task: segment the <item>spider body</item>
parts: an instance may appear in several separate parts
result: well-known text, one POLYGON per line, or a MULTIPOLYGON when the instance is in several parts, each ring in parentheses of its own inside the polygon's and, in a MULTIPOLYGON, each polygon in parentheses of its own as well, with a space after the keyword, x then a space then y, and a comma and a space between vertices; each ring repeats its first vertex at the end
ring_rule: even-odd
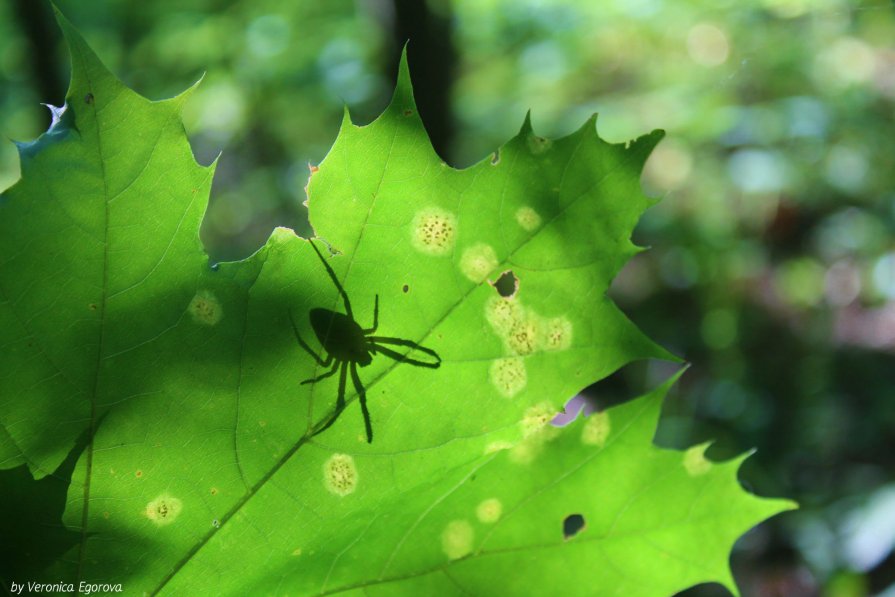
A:
POLYGON ((321 308, 314 308, 309 313, 309 319, 318 340, 326 352, 336 360, 353 362, 362 367, 369 365, 373 361, 370 353, 371 347, 363 328, 350 317, 345 314, 321 308))
POLYGON ((301 347, 312 356, 319 366, 330 369, 321 375, 302 381, 301 385, 319 382, 339 372, 338 392, 335 408, 329 419, 311 434, 316 435, 329 428, 336 420, 346 406, 345 396, 347 379, 349 373, 358 398, 364 419, 367 442, 371 443, 373 436, 372 425, 366 399, 366 393, 357 371, 358 366, 365 367, 372 363, 373 355, 382 354, 398 362, 420 367, 437 369, 442 361, 435 351, 405 339, 373 335, 378 328, 379 296, 375 295, 373 325, 369 328, 362 328, 354 318, 350 299, 330 266, 313 241, 309 241, 343 300, 346 312, 342 313, 324 308, 310 309, 309 320, 317 338, 327 356, 323 359, 302 339, 291 313, 290 318, 295 336, 301 347), (423 361, 409 357, 383 345, 401 346, 419 351, 431 357, 435 361, 423 361))

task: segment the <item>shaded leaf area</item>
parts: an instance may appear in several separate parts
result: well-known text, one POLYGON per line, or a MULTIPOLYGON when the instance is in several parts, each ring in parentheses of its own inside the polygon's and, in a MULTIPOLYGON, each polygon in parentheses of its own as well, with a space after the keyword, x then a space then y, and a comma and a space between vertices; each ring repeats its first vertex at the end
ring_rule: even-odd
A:
POLYGON ((82 540, 80 532, 66 528, 62 520, 72 475, 77 461, 89 444, 90 434, 88 428, 81 435, 65 459, 56 470, 36 481, 25 464, 0 471, 0 512, 5 513, 0 519, 0 578, 7 587, 12 580, 20 583, 38 577, 45 568, 82 540))
MULTIPOLYGON (((412 578, 440 583, 431 572, 455 566, 461 583, 476 583, 476 530, 456 514, 477 504, 477 475, 494 470, 498 480, 504 452, 519 469, 515 495, 498 498, 508 505, 534 500, 544 479, 573 474, 568 492, 593 492, 591 477, 573 475, 576 452, 557 439, 555 455, 538 438, 566 397, 635 359, 670 356, 642 335, 604 295, 610 280, 636 249, 628 238, 648 202, 639 189, 638 172, 661 132, 617 146, 599 140, 592 121, 568 138, 552 141, 534 135, 529 123, 491 158, 467 170, 452 170, 434 154, 416 113, 405 65, 390 108, 371 125, 356 128, 347 116, 333 149, 308 182, 309 205, 317 246, 281 228, 247 261, 209 266, 197 236, 214 169, 195 164, 178 115, 187 95, 150 103, 115 80, 64 17, 59 18, 72 52, 73 75, 64 110, 56 110, 53 127, 34 143, 20 145, 23 179, 0 197, 0 325, 5 331, 0 362, 0 463, 7 468, 26 463, 37 480, 66 462, 87 420, 96 431, 76 461, 61 522, 81 538, 41 572, 44 578, 120 582, 132 593, 197 594, 213 586, 219 594, 313 594, 412 578), (378 334, 407 342, 394 345, 396 358, 354 356, 358 379, 324 375, 327 356, 346 348, 311 319, 315 312, 344 313, 362 330, 378 320, 378 334), (439 369, 409 366, 422 347, 440 357, 439 369), (491 285, 511 269, 515 290, 506 296, 491 285), (369 406, 371 427, 366 428, 357 401, 362 388, 369 406)), ((482 544, 500 550, 499 566, 520 565, 547 536, 522 509, 482 544)), ((662 498, 667 488, 624 476, 639 460, 632 446, 605 451, 617 485, 604 505, 662 498)), ((663 586, 681 587, 701 579, 730 580, 717 565, 701 576, 670 563, 655 568, 663 586)), ((740 532, 775 509, 751 510, 729 499, 720 503, 740 532)), ((573 546, 587 537, 589 526, 555 549, 567 559, 587 561, 573 546)), ((699 526, 670 530, 675 546, 700 543, 699 526)), ((673 483, 685 496, 697 491, 699 483, 683 477, 673 483)), ((563 512, 550 518, 549 537, 562 537, 563 512)), ((573 509, 588 521, 599 521, 593 502, 573 509)), ((649 452, 651 432, 638 434, 638 450, 649 452)), ((729 543, 713 545, 719 562, 725 560, 729 543)), ((741 495, 730 474, 726 490, 741 495)), ((420 590, 412 583, 393 590, 420 590)))

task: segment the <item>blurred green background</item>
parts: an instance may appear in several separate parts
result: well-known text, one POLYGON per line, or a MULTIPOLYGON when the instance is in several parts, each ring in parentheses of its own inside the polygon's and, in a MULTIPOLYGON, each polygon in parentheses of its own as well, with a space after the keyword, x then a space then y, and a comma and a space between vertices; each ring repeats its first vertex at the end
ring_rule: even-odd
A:
MULTIPOLYGON (((406 38, 420 110, 438 152, 456 167, 476 163, 516 133, 529 107, 539 135, 567 135, 595 111, 601 136, 618 143, 659 127, 669 133, 646 165, 643 188, 664 200, 646 214, 634 237, 639 244, 655 247, 632 260, 613 285, 613 297, 646 332, 693 364, 667 403, 656 441, 675 448, 714 439, 709 455, 723 459, 757 447, 741 473, 742 483, 759 494, 796 498, 803 508, 766 523, 739 541, 733 557, 734 573, 747 596, 895 595, 895 150, 895 7, 889 0, 863 3, 840 0, 369 0, 314 2, 159 0, 152 2, 55 0, 112 69, 141 94, 156 99, 176 94, 206 73, 184 116, 198 159, 205 164, 221 155, 202 238, 213 260, 240 259, 260 247, 276 224, 308 234, 304 189, 310 164, 320 163, 333 141, 346 103, 356 123, 370 121, 387 103, 400 50, 406 38)), ((10 139, 31 140, 47 126, 50 115, 39 103, 61 104, 67 80, 67 57, 47 3, 34 0, 0 0, 0 133, 10 139)), ((669 364, 649 363, 629 367, 587 391, 589 398, 604 405, 632 396, 669 375, 669 364)), ((14 183, 20 172, 13 144, 0 144, 0 189, 14 183)), ((689 596, 726 594, 708 585, 685 592, 689 596)))

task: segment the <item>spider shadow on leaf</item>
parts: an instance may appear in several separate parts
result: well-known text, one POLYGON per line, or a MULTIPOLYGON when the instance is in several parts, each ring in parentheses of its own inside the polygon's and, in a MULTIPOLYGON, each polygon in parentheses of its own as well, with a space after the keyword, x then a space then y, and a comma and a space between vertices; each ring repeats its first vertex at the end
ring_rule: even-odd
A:
POLYGON ((392 337, 374 335, 378 328, 379 295, 375 295, 373 322, 371 328, 362 328, 355 319, 349 297, 331 267, 312 239, 310 243, 344 302, 345 313, 319 308, 310 309, 309 320, 317 338, 326 353, 326 358, 322 358, 302 339, 290 310, 289 317, 298 343, 320 366, 328 369, 325 373, 302 381, 301 385, 316 383, 339 373, 339 379, 336 406, 328 421, 311 435, 317 435, 332 426, 346 406, 345 398, 346 384, 349 374, 359 400, 364 419, 367 442, 372 443, 373 431, 364 388, 357 371, 358 366, 365 367, 371 364, 374 355, 382 354, 398 362, 420 367, 435 369, 440 368, 441 360, 437 353, 410 340, 392 337), (412 358, 385 345, 405 347, 418 351, 432 357, 435 361, 425 361, 412 358))

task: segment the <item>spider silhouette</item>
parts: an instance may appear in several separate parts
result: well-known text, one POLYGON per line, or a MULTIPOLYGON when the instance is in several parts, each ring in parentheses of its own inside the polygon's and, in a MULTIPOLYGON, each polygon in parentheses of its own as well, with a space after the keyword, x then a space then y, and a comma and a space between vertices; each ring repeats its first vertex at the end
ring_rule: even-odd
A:
POLYGON ((346 379, 349 373, 359 400, 364 419, 367 442, 372 443, 373 435, 372 426, 366 400, 366 393, 357 371, 358 366, 365 367, 371 363, 374 355, 383 354, 398 362, 433 369, 439 368, 441 363, 439 355, 433 350, 406 339, 373 335, 378 327, 379 295, 375 295, 373 325, 369 328, 363 328, 356 322, 348 295, 336 277, 334 272, 313 241, 309 241, 343 300, 346 314, 322 308, 313 308, 309 313, 309 320, 319 342, 327 354, 326 359, 320 358, 302 338, 290 310, 289 316, 297 340, 301 346, 322 367, 329 367, 328 371, 318 376, 302 381, 301 385, 319 382, 339 372, 339 380, 336 406, 331 418, 312 435, 321 433, 330 427, 337 419, 346 406, 345 401, 346 379), (434 363, 411 358, 383 345, 408 347, 434 357, 434 363))

